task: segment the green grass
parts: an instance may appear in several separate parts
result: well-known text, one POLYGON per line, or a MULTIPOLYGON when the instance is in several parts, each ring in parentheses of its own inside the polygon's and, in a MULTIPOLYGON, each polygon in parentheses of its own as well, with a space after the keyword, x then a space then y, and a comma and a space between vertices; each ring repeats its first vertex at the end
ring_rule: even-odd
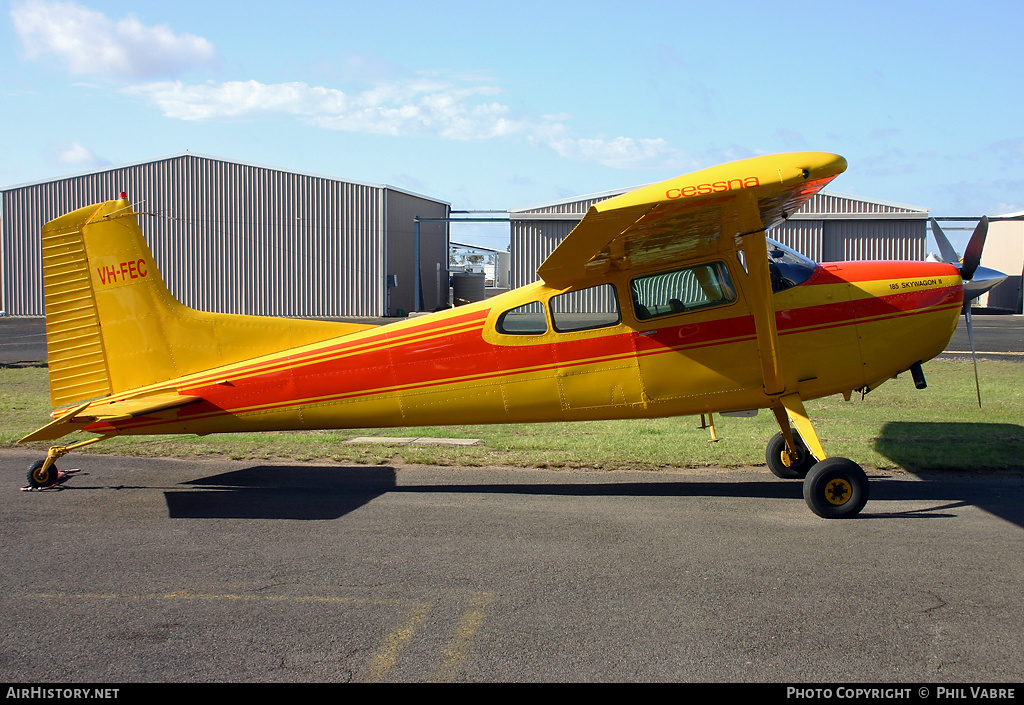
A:
MULTIPOLYGON (((708 431, 699 430, 699 417, 646 420, 383 429, 192 436, 160 436, 115 438, 79 451, 142 456, 187 457, 213 456, 246 459, 332 460, 345 463, 376 464, 395 462, 471 466, 495 465, 539 468, 655 469, 709 466, 733 467, 764 464, 764 443, 778 430, 772 414, 763 410, 755 419, 714 417, 720 442, 710 443, 708 431), (390 446, 344 444, 349 438, 366 435, 479 438, 484 444, 471 447, 390 446)), ((920 391, 914 388, 908 373, 861 398, 857 395, 848 403, 839 396, 808 402, 807 407, 828 455, 848 457, 868 467, 919 470, 1024 470, 1024 364, 979 361, 984 408, 978 409, 971 362, 937 360, 924 365, 929 387, 920 391)), ((0 447, 15 447, 18 439, 47 422, 49 413, 46 367, 0 368, 0 447)))

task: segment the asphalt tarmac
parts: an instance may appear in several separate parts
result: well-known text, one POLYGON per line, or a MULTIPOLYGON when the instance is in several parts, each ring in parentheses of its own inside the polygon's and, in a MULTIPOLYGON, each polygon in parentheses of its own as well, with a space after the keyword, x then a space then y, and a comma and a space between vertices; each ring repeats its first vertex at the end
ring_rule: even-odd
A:
MULTIPOLYGON (((979 359, 999 360, 1015 362, 1024 362, 1024 315, 995 315, 973 314, 971 326, 974 338, 974 349, 979 359)), ((946 350, 940 357, 970 357, 972 348, 968 333, 965 316, 961 316, 958 326, 946 350)))
POLYGON ((871 500, 858 519, 828 521, 812 515, 801 498, 801 483, 779 480, 762 468, 648 473, 526 470, 148 459, 88 455, 62 459, 62 469, 83 468, 56 491, 18 491, 36 451, 0 450, 0 680, 10 683, 517 682, 703 682, 825 685, 1011 683, 1024 682, 1024 558, 1024 478, 871 474, 871 500))

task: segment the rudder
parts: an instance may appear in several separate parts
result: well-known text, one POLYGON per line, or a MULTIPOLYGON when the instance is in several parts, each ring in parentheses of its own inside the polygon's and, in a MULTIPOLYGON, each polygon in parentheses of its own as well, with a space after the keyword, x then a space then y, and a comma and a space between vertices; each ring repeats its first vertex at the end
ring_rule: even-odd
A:
POLYGON ((82 236, 82 226, 100 206, 93 205, 71 212, 48 223, 43 227, 42 250, 48 362, 52 406, 105 395, 111 392, 95 300, 92 294, 88 261, 82 236))

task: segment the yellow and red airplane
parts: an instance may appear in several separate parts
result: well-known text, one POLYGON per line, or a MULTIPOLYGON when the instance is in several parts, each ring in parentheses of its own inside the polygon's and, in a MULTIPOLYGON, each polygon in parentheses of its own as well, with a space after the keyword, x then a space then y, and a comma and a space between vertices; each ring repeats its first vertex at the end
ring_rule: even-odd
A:
POLYGON ((198 312, 176 301, 163 282, 127 197, 79 209, 46 224, 42 237, 52 420, 21 441, 55 440, 77 430, 98 434, 81 442, 55 446, 29 469, 29 484, 42 488, 58 481, 55 459, 76 448, 120 434, 159 434, 382 427, 665 417, 771 409, 781 428, 765 451, 769 468, 780 477, 804 478, 804 499, 820 517, 856 516, 869 496, 865 472, 849 459, 827 456, 804 407, 805 400, 872 389, 908 369, 923 383, 920 364, 941 352, 953 335, 964 301, 964 287, 978 263, 908 262, 846 262, 819 265, 765 237, 767 229, 793 213, 847 167, 844 158, 828 153, 794 153, 742 160, 650 185, 596 204, 538 269, 539 281, 491 299, 383 326, 198 312))

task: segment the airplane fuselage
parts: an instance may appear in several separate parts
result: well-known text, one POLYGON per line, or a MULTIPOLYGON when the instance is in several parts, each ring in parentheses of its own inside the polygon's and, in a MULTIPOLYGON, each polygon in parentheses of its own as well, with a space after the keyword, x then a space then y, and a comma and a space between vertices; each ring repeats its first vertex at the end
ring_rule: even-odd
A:
MULTIPOLYGON (((751 284, 740 261, 725 256, 686 263, 697 276, 710 271, 722 279, 720 298, 655 311, 638 283, 657 271, 608 272, 593 282, 558 290, 540 282, 473 304, 178 378, 150 387, 154 393, 172 389, 199 401, 135 418, 95 422, 83 430, 104 434, 205 433, 267 430, 328 429, 660 417, 763 408, 771 403, 758 362, 760 351, 750 299, 751 284), (566 314, 574 291, 600 288, 598 311, 588 319, 566 314), (507 313, 522 314, 522 324, 511 324, 507 313)), ((876 385, 943 351, 956 326, 964 295, 959 274, 951 264, 925 262, 850 262, 816 265, 808 279, 772 295, 784 391, 808 400, 876 385)), ((130 395, 124 392, 95 402, 97 411, 130 395)), ((146 388, 131 390, 130 397, 146 396, 146 388)))

